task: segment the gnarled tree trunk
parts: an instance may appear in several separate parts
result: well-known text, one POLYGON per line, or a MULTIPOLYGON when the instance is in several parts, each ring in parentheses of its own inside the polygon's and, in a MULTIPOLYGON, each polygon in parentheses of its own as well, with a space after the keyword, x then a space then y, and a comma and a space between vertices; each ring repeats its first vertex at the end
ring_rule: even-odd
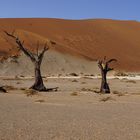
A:
POLYGON ((102 74, 102 78, 100 92, 103 93, 110 93, 110 90, 109 85, 108 85, 106 76, 107 74, 107 73, 103 71, 101 72, 102 74))
POLYGON ((40 64, 39 63, 35 63, 35 82, 31 88, 32 89, 34 89, 40 91, 46 91, 47 90, 45 86, 44 85, 43 80, 41 75, 40 64))
POLYGON ((111 63, 113 61, 118 61, 115 59, 111 59, 107 61, 106 58, 106 56, 103 61, 101 59, 98 63, 98 65, 101 71, 102 81, 101 82, 100 93, 110 93, 110 89, 108 84, 107 81, 107 73, 112 70, 114 69, 109 67, 109 63, 111 63))

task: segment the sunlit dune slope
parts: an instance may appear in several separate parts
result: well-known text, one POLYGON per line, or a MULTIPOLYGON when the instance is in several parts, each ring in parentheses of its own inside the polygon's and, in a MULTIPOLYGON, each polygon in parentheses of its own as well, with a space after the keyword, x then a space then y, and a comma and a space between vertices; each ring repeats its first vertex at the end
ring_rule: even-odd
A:
POLYGON ((0 19, 0 57, 6 56, 13 55, 17 54, 18 50, 12 40, 11 40, 3 34, 3 30, 8 30, 6 31, 11 32, 15 30, 15 34, 17 34, 21 40, 24 40, 26 46, 31 49, 35 49, 38 41, 43 45, 47 40, 48 42, 52 41, 56 43, 52 49, 64 53, 68 53, 75 56, 80 57, 84 57, 90 61, 92 60, 96 60, 105 56, 109 58, 116 58, 118 61, 116 67, 118 69, 129 71, 140 71, 140 23, 135 21, 127 21, 107 20, 103 19, 87 20, 74 20, 52 19, 45 19, 40 18, 36 19, 0 19))

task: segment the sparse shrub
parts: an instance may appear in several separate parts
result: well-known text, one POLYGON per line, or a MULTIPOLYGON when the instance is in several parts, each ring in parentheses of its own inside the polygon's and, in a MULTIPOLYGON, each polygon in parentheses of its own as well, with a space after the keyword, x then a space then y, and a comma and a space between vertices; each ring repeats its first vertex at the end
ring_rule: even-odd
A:
POLYGON ((16 80, 20 80, 20 77, 16 75, 14 78, 16 80))
POLYGON ((62 74, 58 74, 58 77, 62 76, 62 74))
POLYGON ((71 96, 77 96, 79 94, 77 92, 73 92, 72 94, 71 92, 71 96))
POLYGON ((29 97, 30 96, 37 95, 38 92, 37 91, 32 89, 27 89, 29 90, 25 90, 25 94, 29 97))
POLYGON ((15 83, 18 84, 20 84, 20 82, 15 83))
POLYGON ((117 91, 113 91, 113 94, 119 94, 119 92, 117 91))
POLYGON ((100 91, 96 90, 94 90, 94 93, 100 93, 100 91))
POLYGON ((86 82, 81 82, 81 84, 86 84, 86 82))
POLYGON ((17 90, 17 88, 13 86, 6 85, 3 87, 7 90, 17 90))
POLYGON ((123 72, 119 72, 114 75, 116 76, 127 76, 129 75, 123 72))
POLYGON ((94 91, 94 89, 83 88, 80 90, 85 91, 95 92, 94 91))
POLYGON ((77 76, 79 75, 75 73, 71 73, 68 75, 73 76, 77 76))
POLYGON ((116 94, 118 96, 124 96, 124 94, 120 92, 116 91, 113 91, 113 94, 116 94))
POLYGON ((20 90, 26 90, 26 88, 22 88, 24 87, 20 88, 20 90))
POLYGON ((134 93, 131 95, 140 95, 140 93, 134 93))
POLYGON ((120 96, 118 97, 123 96, 125 95, 122 93, 120 93, 116 95, 120 96))
POLYGON ((75 79, 73 80, 71 81, 73 82, 79 82, 75 79))
POLYGON ((132 80, 128 80, 125 82, 130 83, 136 84, 136 81, 132 80))
POLYGON ((41 103, 45 102, 45 100, 41 99, 34 101, 37 102, 41 103))
POLYGON ((25 76, 24 75, 20 75, 20 77, 24 78, 25 76))
POLYGON ((109 96, 108 97, 104 97, 99 100, 105 102, 111 100, 115 100, 115 99, 109 96))

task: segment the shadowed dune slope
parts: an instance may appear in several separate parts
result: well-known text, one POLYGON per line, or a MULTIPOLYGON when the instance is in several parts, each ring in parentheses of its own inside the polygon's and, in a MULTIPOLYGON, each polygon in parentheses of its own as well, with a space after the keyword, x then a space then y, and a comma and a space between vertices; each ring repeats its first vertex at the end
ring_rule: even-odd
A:
POLYGON ((22 40, 24 40, 27 47, 33 50, 38 40, 41 44, 47 40, 55 41, 56 45, 51 49, 53 49, 62 53, 66 53, 80 57, 84 57, 90 60, 96 60, 105 56, 118 59, 117 66, 116 64, 117 69, 129 71, 140 71, 140 23, 135 21, 123 21, 111 20, 99 19, 91 20, 93 19, 87 20, 74 20, 52 19, 47 19, 40 18, 36 19, 32 18, 33 19, 0 19, 0 57, 6 56, 13 55, 17 54, 18 50, 16 49, 15 44, 11 43, 12 41, 5 36, 2 31, 5 30, 12 32, 14 30, 22 40))

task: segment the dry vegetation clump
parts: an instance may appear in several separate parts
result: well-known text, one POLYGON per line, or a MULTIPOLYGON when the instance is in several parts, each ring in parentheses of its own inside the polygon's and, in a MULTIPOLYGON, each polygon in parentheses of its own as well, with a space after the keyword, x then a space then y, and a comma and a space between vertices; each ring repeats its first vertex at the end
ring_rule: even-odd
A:
POLYGON ((94 89, 84 88, 80 89, 83 91, 95 92, 94 91, 94 89))
POLYGON ((25 76, 24 75, 20 75, 20 77, 24 78, 25 76))
POLYGON ((131 76, 129 77, 136 77, 136 74, 131 73, 127 75, 131 76))
POLYGON ((92 74, 86 74, 83 76, 88 77, 94 77, 96 75, 92 74))
POLYGON ((18 84, 22 84, 19 82, 15 83, 18 84))
POLYGON ((98 90, 94 90, 94 93, 98 93, 99 95, 100 91, 98 90))
POLYGON ((37 102, 41 103, 45 102, 45 100, 41 99, 34 101, 37 102))
POLYGON ((79 81, 75 79, 73 80, 71 81, 73 82, 77 82, 79 81))
POLYGON ((140 95, 140 93, 132 93, 132 95, 140 95))
POLYGON ((121 80, 117 77, 114 77, 116 78, 112 78, 115 80, 121 80))
POLYGON ((126 80, 127 83, 131 83, 136 84, 136 81, 134 80, 126 80))
POLYGON ((4 78, 1 80, 16 80, 13 78, 9 77, 8 78, 4 78))
POLYGON ((19 89, 13 86, 6 85, 3 87, 7 90, 16 90, 19 89))
POLYGON ((20 63, 18 61, 18 56, 14 55, 12 56, 10 56, 7 60, 8 62, 13 63, 18 63, 16 64, 20 63))
POLYGON ((20 90, 26 90, 26 88, 22 87, 21 86, 20 90))
POLYGON ((20 77, 16 75, 14 78, 16 80, 21 80, 20 77))
POLYGON ((115 99, 109 96, 105 97, 104 97, 100 99, 100 101, 105 102, 110 100, 115 101, 115 99))
POLYGON ((26 93, 27 97, 35 95, 39 94, 38 93, 37 91, 32 89, 27 89, 29 90, 25 90, 25 95, 26 93))
POLYGON ((114 75, 117 76, 127 76, 129 75, 123 72, 118 72, 114 75))
POLYGON ((111 93, 115 94, 120 97, 120 96, 124 96, 125 94, 122 93, 117 91, 114 91, 111 93))
POLYGON ((119 81, 124 82, 128 80, 129 79, 125 78, 123 78, 119 81))
POLYGON ((77 76, 79 75, 75 73, 71 73, 68 75, 73 76, 77 76))
POLYGON ((97 87, 93 89, 86 88, 82 88, 81 91, 89 92, 100 93, 99 89, 97 87))
POLYGON ((69 95, 73 96, 78 96, 78 93, 76 92, 74 92, 69 95))
POLYGON ((81 82, 81 84, 86 84, 86 82, 81 82))
POLYGON ((58 77, 61 77, 62 75, 63 74, 58 74, 58 77))

